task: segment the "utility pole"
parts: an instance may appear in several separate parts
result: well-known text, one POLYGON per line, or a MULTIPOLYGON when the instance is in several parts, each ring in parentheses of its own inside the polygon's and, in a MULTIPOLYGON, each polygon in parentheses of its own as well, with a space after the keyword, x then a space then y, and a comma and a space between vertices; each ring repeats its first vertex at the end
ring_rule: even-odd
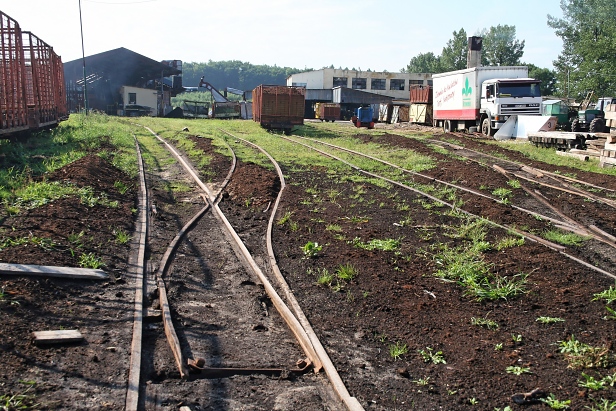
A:
POLYGON ((83 35, 82 15, 81 10, 81 0, 79 0, 79 7, 80 23, 81 35, 82 51, 83 73, 83 78, 84 82, 83 87, 84 107, 86 116, 88 114, 87 91, 86 70, 85 55, 83 35))

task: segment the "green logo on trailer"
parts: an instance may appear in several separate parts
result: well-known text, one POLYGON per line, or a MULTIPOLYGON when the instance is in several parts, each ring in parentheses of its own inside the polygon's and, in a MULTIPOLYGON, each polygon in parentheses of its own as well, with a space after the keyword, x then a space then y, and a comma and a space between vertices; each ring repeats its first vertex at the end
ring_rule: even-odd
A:
POLYGON ((471 101, 471 97, 473 93, 473 88, 470 86, 468 77, 465 77, 465 81, 464 86, 462 89, 463 103, 463 107, 470 107, 472 106, 471 101))

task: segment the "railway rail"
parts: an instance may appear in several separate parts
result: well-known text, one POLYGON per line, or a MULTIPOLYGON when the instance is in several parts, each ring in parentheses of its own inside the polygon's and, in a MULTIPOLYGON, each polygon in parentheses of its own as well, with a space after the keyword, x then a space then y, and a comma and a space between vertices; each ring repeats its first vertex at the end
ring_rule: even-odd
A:
MULTIPOLYGON (((292 384, 319 391, 320 397, 334 409, 363 410, 358 401, 350 396, 325 350, 319 341, 277 267, 271 244, 271 229, 277 205, 284 189, 284 178, 278 164, 263 149, 252 143, 227 133, 231 137, 261 151, 274 163, 282 184, 276 203, 272 208, 268 228, 268 257, 269 263, 287 302, 282 299, 252 255, 218 206, 223 189, 232 177, 236 162, 232 149, 227 145, 234 159, 225 180, 216 193, 200 180, 197 173, 175 148, 148 129, 167 148, 183 167, 185 173, 191 176, 204 204, 190 221, 186 223, 167 246, 158 266, 155 280, 164 331, 175 365, 175 371, 166 371, 191 385, 192 389, 203 388, 203 379, 219 379, 234 376, 264 375, 277 377, 287 381, 289 375, 306 375, 292 384), (241 324, 247 321, 253 324, 253 330, 261 335, 245 335, 246 341, 237 343, 247 355, 239 358, 236 352, 230 360, 222 354, 230 341, 228 336, 208 330, 209 324, 220 322, 222 328, 229 327, 232 321, 241 324), (217 265, 232 265, 233 269, 214 270, 215 262, 223 257, 212 255, 226 241, 230 242, 238 261, 231 264, 227 259, 217 265), (203 272, 179 273, 173 266, 188 255, 198 256, 203 272), (249 313, 238 318, 224 310, 219 293, 249 313), (227 285, 230 290, 219 291, 220 284, 219 275, 229 284, 240 284, 239 291, 227 285), (294 344, 300 345, 303 356, 291 366, 286 356, 301 356, 294 344), (271 301, 281 318, 269 314, 267 306, 271 301), (213 248, 200 240, 203 235, 218 244, 213 248), (288 339, 281 317, 295 339, 293 343, 288 339), (305 374, 312 370, 316 373, 324 369, 329 382, 318 374, 305 374), (192 284, 190 291, 182 291, 189 280, 192 284), (240 266, 244 268, 239 275, 225 271, 238 271, 240 266), (262 364, 285 364, 274 368, 262 364), (261 302, 260 308, 254 303, 255 298, 261 302), (212 318, 197 318, 205 313, 212 318), (251 367, 246 365, 252 361, 258 365, 251 367), (272 350, 271 344, 283 347, 272 350), (198 282, 204 282, 206 287, 198 286, 198 282), (215 231, 222 232, 223 236, 215 235, 215 231), (259 284, 266 293, 260 292, 259 284), (222 312, 222 317, 214 317, 222 312), (183 294, 191 296, 188 300, 183 294)), ((160 351, 165 349, 161 343, 140 342, 139 337, 149 341, 156 331, 146 330, 141 337, 135 330, 126 404, 126 409, 141 409, 146 406, 156 406, 164 395, 164 385, 143 383, 161 372, 148 362, 161 355, 160 351), (140 370, 146 370, 146 375, 140 375, 140 370)), ((141 328, 152 308, 146 310, 147 301, 138 301, 147 284, 139 284, 137 288, 136 311, 144 316, 136 316, 134 330, 141 328)), ((229 400, 222 397, 226 389, 216 388, 211 405, 229 400)), ((264 388, 270 397, 290 388, 264 388)), ((157 210, 154 205, 146 208, 150 211, 157 210)), ((239 335, 231 333, 237 339, 239 335)))
MULTIPOLYGON (((585 225, 565 215, 543 198, 540 203, 548 208, 556 217, 550 217, 515 205, 515 209, 539 218, 543 218, 556 224, 559 228, 589 237, 606 244, 616 249, 616 242, 614 237, 592 224, 585 225)), ((455 188, 462 191, 498 202, 499 200, 469 188, 439 180, 424 174, 405 169, 387 161, 353 150, 323 142, 319 140, 295 136, 297 138, 324 145, 331 148, 376 161, 406 173, 455 188)), ((506 230, 510 230, 531 241, 537 242, 586 267, 612 278, 616 279, 616 275, 606 270, 601 269, 566 252, 566 247, 546 240, 538 236, 509 225, 503 225, 496 221, 491 221, 491 223, 506 230)), ((368 171, 361 169, 352 163, 334 155, 288 137, 280 137, 315 151, 319 153, 344 163, 362 173, 412 191, 431 200, 442 204, 456 210, 456 205, 435 197, 424 191, 368 171)), ((459 208, 459 211, 475 218, 484 218, 480 216, 459 208)), ((582 192, 577 193, 583 197, 582 192)), ((594 198, 594 195, 587 198, 594 198)), ((536 199, 541 197, 535 196, 536 199)))

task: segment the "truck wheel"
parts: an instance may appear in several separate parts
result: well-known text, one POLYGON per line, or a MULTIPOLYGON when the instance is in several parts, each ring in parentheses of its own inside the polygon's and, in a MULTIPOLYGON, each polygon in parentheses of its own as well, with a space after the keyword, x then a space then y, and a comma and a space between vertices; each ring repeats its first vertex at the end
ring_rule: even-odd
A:
POLYGON ((589 131, 595 133, 604 131, 605 123, 603 119, 601 118, 596 118, 591 121, 589 128, 589 131))
POLYGON ((445 120, 444 122, 443 129, 445 133, 450 133, 451 131, 451 124, 450 120, 445 120))
POLYGON ((485 118, 482 123, 481 127, 481 131, 484 136, 492 136, 492 129, 491 122, 489 118, 485 118))
POLYGON ((572 122, 571 125, 571 131, 574 132, 578 132, 581 130, 578 117, 577 119, 576 117, 572 122))

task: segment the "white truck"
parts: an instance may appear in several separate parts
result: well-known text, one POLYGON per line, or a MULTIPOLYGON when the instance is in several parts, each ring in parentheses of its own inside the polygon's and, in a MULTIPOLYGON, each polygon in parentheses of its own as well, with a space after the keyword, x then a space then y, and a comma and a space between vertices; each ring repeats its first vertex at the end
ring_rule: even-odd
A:
POLYGON ((515 67, 499 66, 497 67, 476 67, 433 75, 433 116, 434 126, 441 127, 447 132, 459 130, 467 130, 475 127, 487 136, 492 136, 512 115, 521 116, 542 116, 542 101, 539 80, 528 78, 528 68, 524 66, 515 67))

